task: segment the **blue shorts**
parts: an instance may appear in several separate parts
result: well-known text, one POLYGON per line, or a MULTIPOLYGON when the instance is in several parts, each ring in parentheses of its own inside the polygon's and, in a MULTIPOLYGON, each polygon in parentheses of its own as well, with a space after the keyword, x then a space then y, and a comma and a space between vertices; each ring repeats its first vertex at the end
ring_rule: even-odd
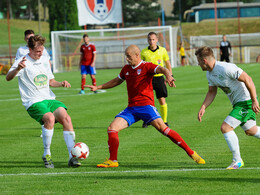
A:
POLYGON ((89 65, 90 66, 81 65, 81 75, 85 74, 96 75, 96 72, 95 67, 93 67, 89 65))
POLYGON ((146 105, 148 106, 140 106, 132 107, 128 107, 117 115, 116 114, 115 118, 118 117, 124 118, 127 121, 129 126, 130 126, 134 123, 140 120, 142 120, 147 124, 151 123, 152 121, 158 118, 162 118, 161 117, 159 113, 155 107, 150 105, 146 105))

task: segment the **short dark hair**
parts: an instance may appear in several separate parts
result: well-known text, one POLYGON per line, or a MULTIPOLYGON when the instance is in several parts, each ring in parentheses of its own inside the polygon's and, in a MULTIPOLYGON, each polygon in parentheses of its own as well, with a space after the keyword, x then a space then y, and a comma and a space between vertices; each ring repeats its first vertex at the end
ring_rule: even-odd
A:
POLYGON ((40 46, 45 44, 45 38, 39 35, 34 35, 36 36, 31 36, 28 41, 28 47, 32 49, 33 49, 37 46, 40 46))
POLYGON ((149 32, 147 36, 148 37, 152 35, 155 35, 157 38, 157 33, 153 32, 149 32))
POLYGON ((35 34, 33 30, 29 29, 27 30, 25 30, 24 35, 25 36, 29 35, 30 34, 35 34))
POLYGON ((83 36, 83 38, 88 37, 88 34, 86 32, 83 36))

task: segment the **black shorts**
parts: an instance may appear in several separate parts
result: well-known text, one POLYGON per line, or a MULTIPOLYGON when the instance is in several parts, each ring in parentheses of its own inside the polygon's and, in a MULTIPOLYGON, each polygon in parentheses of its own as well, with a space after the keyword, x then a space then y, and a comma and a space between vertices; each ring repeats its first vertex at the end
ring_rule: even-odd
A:
POLYGON ((164 76, 159 76, 161 77, 154 77, 152 81, 153 88, 155 91, 157 100, 159 98, 165 97, 165 99, 168 95, 167 90, 166 84, 165 86, 165 81, 164 76))
POLYGON ((230 62, 229 55, 221 55, 221 57, 220 61, 224 61, 225 59, 226 62, 230 62))

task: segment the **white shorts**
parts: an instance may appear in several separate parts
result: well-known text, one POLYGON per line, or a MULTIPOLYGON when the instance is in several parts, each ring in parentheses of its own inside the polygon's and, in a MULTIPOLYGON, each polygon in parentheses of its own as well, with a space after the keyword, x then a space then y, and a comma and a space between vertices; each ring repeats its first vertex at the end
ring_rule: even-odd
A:
MULTIPOLYGON (((242 122, 237 119, 231 116, 227 116, 225 120, 223 121, 225 122, 229 125, 235 129, 235 128, 241 124, 241 123, 242 122)), ((256 126, 256 121, 254 120, 248 120, 242 127, 244 131, 248 130, 254 126, 256 126)))

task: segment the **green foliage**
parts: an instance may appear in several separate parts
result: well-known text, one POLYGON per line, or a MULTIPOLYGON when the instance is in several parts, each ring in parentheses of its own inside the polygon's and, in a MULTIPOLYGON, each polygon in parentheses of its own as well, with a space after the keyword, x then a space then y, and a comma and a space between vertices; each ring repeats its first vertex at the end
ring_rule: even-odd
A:
POLYGON ((77 30, 81 28, 78 25, 78 17, 77 6, 76 1, 65 0, 50 0, 48 1, 49 15, 50 31, 67 30, 77 30))
MULTIPOLYGON (((204 20, 199 23, 183 23, 182 26, 182 31, 184 36, 187 37, 191 36, 208 35, 216 35, 215 22, 214 20, 204 20)), ((238 34, 238 21, 235 17, 235 19, 218 19, 218 34, 238 34)), ((259 18, 240 18, 240 32, 243 33, 259 33, 260 31, 260 22, 259 18)))
MULTIPOLYGON (((10 10, 9 17, 14 18, 20 18, 18 17, 25 15, 23 14, 33 15, 37 17, 34 19, 38 19, 38 1, 34 0, 22 0, 16 1, 12 0, 2 0, 4 1, 0 1, 0 10, 5 12, 4 13, 5 17, 6 17, 8 8, 7 10, 7 8, 9 3, 10 3, 10 10), (22 9, 25 5, 26 9, 22 9)), ((28 18, 31 19, 33 18, 28 18)))
MULTIPOLYGON (((220 125, 232 108, 226 96, 220 89, 212 105, 208 107, 201 123, 197 122, 197 113, 208 89, 205 73, 197 66, 189 66, 172 69, 176 79, 177 88, 168 88, 169 95, 167 99, 169 113, 168 117, 171 128, 177 131, 192 148, 205 158, 207 164, 199 166, 190 159, 183 150, 175 145, 167 138, 151 127, 141 129, 142 121, 137 123, 119 133, 120 143, 118 156, 120 165, 118 168, 100 169, 96 168, 96 164, 103 162, 108 155, 107 136, 107 128, 115 115, 127 106, 127 97, 125 83, 112 89, 108 89, 106 93, 100 93, 96 94, 86 91, 87 95, 76 95, 80 89, 80 72, 68 72, 55 74, 55 78, 59 81, 67 79, 72 85, 71 89, 57 88, 53 89, 58 99, 66 104, 73 123, 76 134, 76 141, 84 141, 90 147, 90 157, 82 162, 82 167, 75 169, 67 168, 68 152, 63 138, 61 125, 56 123, 51 148, 55 168, 51 170, 45 169, 41 158, 43 150, 42 140, 39 136, 41 132, 41 128, 39 124, 29 117, 21 103, 16 79, 7 83, 4 76, 0 76, 1 90, 0 89, 1 115, 0 138, 1 157, 0 176, 0 188, 1 194, 11 195, 16 194, 103 194, 178 194, 182 195, 199 194, 206 195, 211 194, 215 195, 224 194, 232 195, 259 194, 259 155, 260 151, 259 139, 247 136, 239 126, 236 130, 239 139, 242 157, 245 163, 245 167, 238 170, 224 170, 231 163, 232 157, 224 138, 220 131, 220 125)), ((260 79, 259 74, 259 64, 238 65, 249 74, 253 79, 259 94, 260 79)), ((97 83, 101 84, 117 76, 120 70, 115 68, 108 70, 97 70, 97 83)), ((91 82, 88 76, 87 83, 91 82)), ((259 123, 259 114, 256 119, 259 123)), ((156 104, 158 109, 158 100, 156 104)))
POLYGON ((160 6, 157 2, 157 0, 142 0, 138 1, 134 0, 123 0, 122 3, 123 14, 124 22, 126 25, 131 25, 146 24, 149 22, 157 21, 158 17, 160 17, 161 13, 160 10, 160 6))

